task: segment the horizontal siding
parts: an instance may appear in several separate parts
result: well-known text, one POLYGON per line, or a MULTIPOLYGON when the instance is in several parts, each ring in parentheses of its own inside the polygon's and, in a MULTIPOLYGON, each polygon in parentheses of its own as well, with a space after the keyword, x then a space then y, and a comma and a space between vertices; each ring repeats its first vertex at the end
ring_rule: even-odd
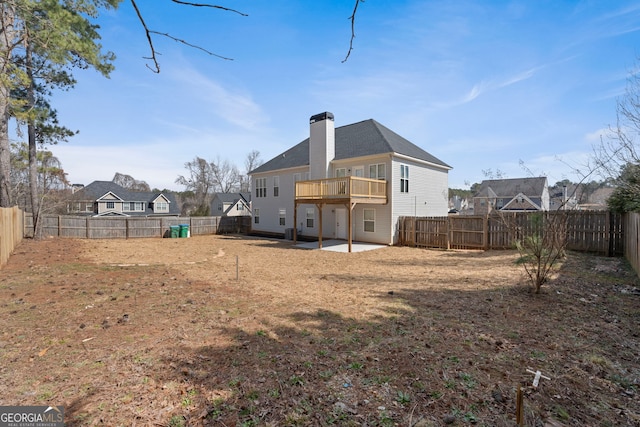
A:
POLYGON ((394 225, 392 229, 393 236, 392 243, 398 242, 397 229, 398 218, 404 216, 416 216, 420 217, 443 216, 448 215, 448 171, 443 169, 430 166, 420 163, 394 157, 391 170, 393 183, 390 190, 390 202, 393 210, 391 220, 394 225), (400 193, 401 165, 409 165, 409 193, 400 193))

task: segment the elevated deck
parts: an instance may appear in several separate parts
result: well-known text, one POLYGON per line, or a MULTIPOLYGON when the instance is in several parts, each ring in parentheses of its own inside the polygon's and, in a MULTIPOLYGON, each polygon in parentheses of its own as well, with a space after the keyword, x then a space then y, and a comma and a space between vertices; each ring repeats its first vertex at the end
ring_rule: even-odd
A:
POLYGON ((296 203, 347 204, 352 203, 387 204, 387 182, 383 180, 349 176, 350 177, 330 178, 317 180, 301 181, 295 183, 295 199, 296 203))

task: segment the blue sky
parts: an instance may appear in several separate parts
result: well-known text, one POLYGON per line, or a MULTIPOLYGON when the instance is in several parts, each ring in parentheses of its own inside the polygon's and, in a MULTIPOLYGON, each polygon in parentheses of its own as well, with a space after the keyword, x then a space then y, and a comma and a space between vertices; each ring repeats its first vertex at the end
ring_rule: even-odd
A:
POLYGON ((116 172, 127 174, 158 188, 184 189, 173 182, 187 171, 183 165, 197 156, 210 160, 229 160, 242 170, 247 153, 258 149, 264 162, 308 137, 308 117, 326 110, 334 113, 336 127, 372 118, 454 167, 449 173, 449 187, 461 188, 484 179, 483 170, 501 170, 508 178, 545 174, 551 184, 566 178, 577 180, 572 170, 581 166, 607 127, 615 123, 616 100, 623 95, 627 79, 640 54, 640 2, 621 0, 563 1, 367 0, 358 7, 354 48, 347 62, 342 63, 350 43, 352 0, 314 2, 286 0, 230 1, 217 3, 246 12, 248 17, 222 11, 180 6, 167 0, 139 1, 148 26, 234 60, 222 60, 161 37, 154 38, 162 73, 154 75, 146 66, 149 49, 141 27, 129 2, 99 18, 103 47, 116 53, 115 70, 108 80, 92 70, 75 72, 79 84, 70 92, 56 93, 53 101, 62 123, 81 132, 67 143, 48 148, 59 158, 71 182, 87 184, 95 180, 111 180, 116 172))

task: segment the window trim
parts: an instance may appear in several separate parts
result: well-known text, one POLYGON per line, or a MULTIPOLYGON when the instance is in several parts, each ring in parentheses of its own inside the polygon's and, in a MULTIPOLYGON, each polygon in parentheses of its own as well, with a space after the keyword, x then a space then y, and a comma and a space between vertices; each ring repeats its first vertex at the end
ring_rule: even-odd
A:
POLYGON ((363 231, 367 233, 375 233, 376 209, 365 208, 364 210, 363 208, 363 231), (371 219, 367 219, 367 213, 370 213, 369 212, 373 213, 373 218, 371 219), (372 226, 372 229, 370 230, 367 229, 367 225, 369 222, 372 226))
POLYGON ((369 178, 371 179, 386 180, 386 163, 378 163, 376 164, 370 164, 369 167, 369 178), (372 170, 375 170, 374 176, 372 176, 372 170), (384 173, 382 175, 380 172, 381 168, 382 169, 384 173))
POLYGON ((307 208, 306 211, 306 228, 314 228, 315 216, 315 208, 307 208))
POLYGON ((400 177, 400 192, 403 193, 408 193, 409 191, 409 166, 407 165, 400 165, 401 170, 400 177))
POLYGON ((256 194, 256 198, 263 198, 267 196, 267 186, 266 177, 262 177, 264 178, 256 178, 255 183, 256 194))

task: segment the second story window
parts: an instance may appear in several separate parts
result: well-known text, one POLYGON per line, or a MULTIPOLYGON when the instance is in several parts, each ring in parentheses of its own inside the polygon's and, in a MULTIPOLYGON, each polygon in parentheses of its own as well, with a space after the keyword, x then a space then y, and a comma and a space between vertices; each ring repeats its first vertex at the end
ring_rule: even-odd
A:
POLYGON ((384 162, 379 164, 374 164, 369 166, 369 178, 382 180, 386 179, 386 170, 384 162))
POLYGON ((266 182, 266 178, 256 178, 256 197, 258 198, 262 197, 266 197, 267 193, 266 182))
POLYGON ((279 176, 275 176, 274 179, 273 193, 274 197, 278 197, 279 195, 279 176))
POLYGON ((114 209, 115 207, 115 203, 113 202, 106 202, 106 208, 109 209, 114 209))
POLYGON ((400 192, 403 193, 408 193, 409 191, 409 169, 407 165, 401 165, 400 184, 400 192))

